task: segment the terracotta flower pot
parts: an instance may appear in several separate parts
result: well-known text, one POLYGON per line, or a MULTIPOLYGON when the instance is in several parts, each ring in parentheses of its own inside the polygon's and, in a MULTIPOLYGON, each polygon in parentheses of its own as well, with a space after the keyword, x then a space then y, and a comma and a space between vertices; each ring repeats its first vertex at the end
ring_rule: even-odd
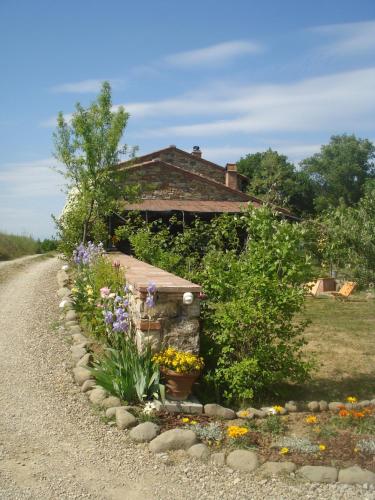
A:
POLYGON ((199 376, 199 372, 184 373, 180 373, 167 369, 162 368, 161 372, 165 381, 166 393, 167 398, 173 400, 177 401, 181 401, 186 400, 191 393, 193 383, 197 380, 199 376))

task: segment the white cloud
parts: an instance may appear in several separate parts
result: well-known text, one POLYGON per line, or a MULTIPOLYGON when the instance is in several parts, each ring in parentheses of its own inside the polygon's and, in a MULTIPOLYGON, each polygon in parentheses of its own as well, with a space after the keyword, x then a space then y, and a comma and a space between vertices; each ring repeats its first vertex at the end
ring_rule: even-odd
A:
POLYGON ((366 21, 362 22, 337 24, 318 26, 311 29, 311 31, 324 36, 336 38, 335 40, 329 43, 324 47, 324 51, 330 55, 340 55, 344 56, 369 53, 373 54, 375 47, 375 21, 366 21))
POLYGON ((63 178, 53 169, 59 166, 58 162, 53 158, 46 158, 46 159, 24 162, 7 163, 0 166, 0 183, 1 187, 0 192, 9 197, 53 197, 61 194, 61 187, 63 184, 63 178))
MULTIPOLYGON (((218 115, 226 118, 185 125, 177 125, 144 131, 144 136, 193 136, 197 137, 222 135, 233 133, 253 133, 280 131, 302 132, 307 131, 351 131, 359 128, 366 129, 373 127, 373 114, 375 110, 373 91, 375 84, 375 67, 312 78, 286 84, 268 84, 246 87, 238 87, 227 85, 225 93, 222 89, 215 95, 215 91, 187 96, 171 100, 152 103, 139 103, 133 104, 134 115, 137 111, 149 116, 157 111, 160 116, 177 115, 184 116, 195 115, 201 117, 218 115)), ((131 104, 126 107, 131 110, 131 104)))
POLYGON ((118 87, 122 81, 118 79, 110 79, 112 80, 104 79, 89 79, 81 81, 78 82, 66 83, 55 86, 51 88, 51 91, 57 93, 97 93, 99 92, 104 81, 110 81, 112 88, 118 87))
POLYGON ((64 204, 65 196, 61 191, 63 180, 61 176, 50 168, 59 166, 57 162, 53 157, 34 161, 8 163, 0 165, 0 229, 9 232, 20 234, 31 234, 38 238, 50 237, 55 231, 54 225, 51 218, 51 213, 60 214, 64 204))
POLYGON ((194 50, 177 53, 166 56, 163 60, 168 64, 180 67, 188 67, 214 65, 220 65, 234 58, 242 55, 258 53, 263 50, 260 44, 250 41, 229 41, 194 50))
POLYGON ((260 151, 264 151, 270 148, 277 151, 281 154, 286 155, 290 161, 297 163, 302 159, 315 153, 319 152, 321 146, 318 144, 308 144, 286 143, 282 140, 270 140, 264 139, 262 142, 258 141, 256 147, 252 141, 248 145, 238 146, 203 147, 202 148, 203 158, 223 164, 237 161, 242 157, 248 154, 252 154, 260 151))

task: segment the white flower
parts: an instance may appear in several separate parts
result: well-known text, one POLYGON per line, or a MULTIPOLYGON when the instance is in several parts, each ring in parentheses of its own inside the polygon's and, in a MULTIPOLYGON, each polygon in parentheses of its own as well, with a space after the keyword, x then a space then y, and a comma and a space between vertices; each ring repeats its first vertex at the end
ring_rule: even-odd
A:
POLYGON ((67 305, 68 305, 69 302, 66 300, 62 300, 59 305, 59 308, 63 308, 67 305))
POLYGON ((145 405, 144 410, 143 408, 143 413, 147 415, 151 415, 156 410, 156 406, 154 402, 147 402, 145 405))
POLYGON ((67 264, 64 265, 60 268, 64 271, 68 271, 69 269, 69 265, 67 264))

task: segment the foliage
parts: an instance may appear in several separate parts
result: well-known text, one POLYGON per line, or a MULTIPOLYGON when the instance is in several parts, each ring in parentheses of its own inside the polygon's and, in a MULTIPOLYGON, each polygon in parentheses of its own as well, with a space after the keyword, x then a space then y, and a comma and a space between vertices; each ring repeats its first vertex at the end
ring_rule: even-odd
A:
POLYGON ((172 370, 178 373, 185 373, 198 372, 202 370, 204 365, 203 358, 197 356, 191 353, 187 352, 177 351, 176 349, 169 347, 163 351, 154 355, 152 360, 162 368, 172 370))
POLYGON ((375 419, 374 408, 371 406, 359 409, 348 409, 343 406, 339 412, 338 416, 335 416, 331 418, 328 425, 335 428, 342 429, 346 429, 350 428, 355 430, 359 434, 375 434, 375 419))
POLYGON ((342 135, 332 136, 329 144, 322 146, 320 152, 301 162, 301 168, 310 178, 314 184, 315 195, 314 204, 317 212, 332 207, 338 207, 341 203, 345 206, 352 206, 359 202, 364 193, 365 184, 370 179, 374 179, 375 175, 375 146, 367 139, 361 139, 353 135, 342 135))
POLYGON ((311 269, 310 261, 305 251, 304 242, 307 232, 304 227, 280 220, 268 207, 255 210, 251 208, 240 216, 220 216, 208 223, 197 220, 176 235, 174 229, 177 222, 172 221, 170 227, 160 227, 161 223, 141 224, 137 230, 124 226, 137 257, 199 283, 208 297, 202 307, 203 327, 202 349, 206 364, 205 381, 227 400, 248 400, 281 380, 302 381, 307 377, 310 366, 304 359, 302 349, 305 342, 301 335, 307 322, 296 320, 295 315, 302 309, 304 298, 304 283, 309 280, 311 269))
POLYGON ((375 456, 375 439, 364 439, 362 440, 361 440, 357 443, 356 448, 360 451, 364 453, 367 453, 375 456))
POLYGON ((320 451, 320 446, 317 444, 313 444, 309 439, 304 437, 290 436, 282 436, 277 442, 277 446, 288 451, 292 451, 309 454, 316 453, 320 451))
POLYGON ((92 371, 98 385, 102 387, 110 393, 130 403, 137 402, 142 402, 146 399, 157 398, 160 390, 159 369, 152 359, 152 355, 150 347, 146 348, 143 352, 139 353, 137 347, 130 337, 122 335, 117 335, 116 348, 107 348, 105 352, 94 364, 92 371))
POLYGON ((281 380, 301 381, 307 377, 310 364, 304 361, 302 350, 305 341, 301 335, 306 325, 305 321, 297 321, 294 315, 302 309, 304 298, 304 283, 308 280, 311 268, 303 247, 304 228, 280 220, 266 208, 251 211, 244 215, 247 233, 246 249, 239 255, 234 252, 211 251, 203 258, 199 281, 210 298, 206 305, 205 316, 205 334, 211 341, 208 355, 211 360, 209 376, 228 400, 251 399, 253 392, 257 394, 281 380))
POLYGON ((249 178, 247 190, 250 194, 260 197, 269 202, 288 206, 297 213, 310 212, 313 210, 313 187, 309 177, 296 170, 293 164, 288 161, 286 156, 280 154, 276 151, 269 149, 264 152, 258 152, 254 154, 249 154, 242 158, 237 163, 238 171, 249 178))
POLYGON ((54 134, 55 150, 55 156, 64 166, 64 170, 60 172, 66 180, 66 186, 68 193, 68 202, 61 217, 55 219, 59 236, 62 242, 61 249, 67 256, 79 242, 85 243, 90 236, 95 241, 102 239, 105 232, 105 218, 116 208, 118 198, 124 191, 123 182, 119 182, 118 173, 114 167, 118 162, 121 154, 126 153, 126 146, 120 148, 119 144, 128 120, 128 116, 123 107, 119 107, 117 111, 112 111, 111 89, 108 82, 104 82, 96 101, 86 108, 78 102, 70 123, 66 121, 61 111, 57 119, 57 129, 54 134))
POLYGON ((118 326, 123 331, 128 331, 130 326, 128 322, 127 310, 128 304, 128 289, 124 287, 125 279, 122 269, 113 265, 107 257, 101 254, 101 247, 89 245, 85 247, 80 245, 76 250, 75 258, 77 262, 74 272, 74 279, 72 291, 74 306, 85 326, 88 331, 97 338, 111 344, 114 332, 119 331, 118 326))
POLYGON ((268 433, 274 435, 278 435, 283 434, 285 433, 287 429, 287 425, 285 421, 278 415, 271 415, 262 421, 260 428, 262 432, 268 433))
POLYGON ((199 439, 206 442, 210 445, 219 445, 224 439, 224 434, 222 426, 219 422, 210 422, 206 423, 201 423, 194 425, 189 426, 196 434, 199 439))
POLYGON ((326 268, 332 267, 337 270, 341 270, 343 277, 357 280, 361 286, 367 286, 375 281, 375 182, 371 181, 365 187, 365 193, 357 205, 352 207, 346 207, 342 205, 325 213, 318 219, 310 222, 310 228, 315 235, 315 239, 318 243, 314 250, 322 266, 326 268))
POLYGON ((0 261, 15 259, 27 255, 31 255, 39 253, 45 253, 56 249, 56 240, 52 239, 36 240, 31 236, 9 234, 4 232, 0 232, 0 261))

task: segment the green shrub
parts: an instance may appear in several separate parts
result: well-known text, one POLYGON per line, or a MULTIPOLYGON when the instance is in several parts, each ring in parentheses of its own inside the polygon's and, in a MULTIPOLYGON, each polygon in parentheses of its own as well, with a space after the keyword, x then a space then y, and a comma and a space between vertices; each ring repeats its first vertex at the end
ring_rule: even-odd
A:
POLYGON ((206 364, 205 382, 211 387, 211 392, 229 401, 242 403, 269 390, 281 381, 302 382, 307 378, 312 365, 304 357, 302 349, 305 343, 302 333, 307 323, 296 319, 304 304, 305 283, 312 277, 311 264, 306 244, 309 234, 304 226, 283 220, 268 207, 258 209, 250 209, 239 216, 220 216, 208 223, 197 220, 180 232, 175 232, 177 221, 172 219, 169 227, 163 226, 160 222, 149 224, 140 221, 137 230, 130 226, 126 227, 127 236, 137 257, 201 284, 207 297, 202 308, 203 329, 202 338, 202 351, 206 364))

